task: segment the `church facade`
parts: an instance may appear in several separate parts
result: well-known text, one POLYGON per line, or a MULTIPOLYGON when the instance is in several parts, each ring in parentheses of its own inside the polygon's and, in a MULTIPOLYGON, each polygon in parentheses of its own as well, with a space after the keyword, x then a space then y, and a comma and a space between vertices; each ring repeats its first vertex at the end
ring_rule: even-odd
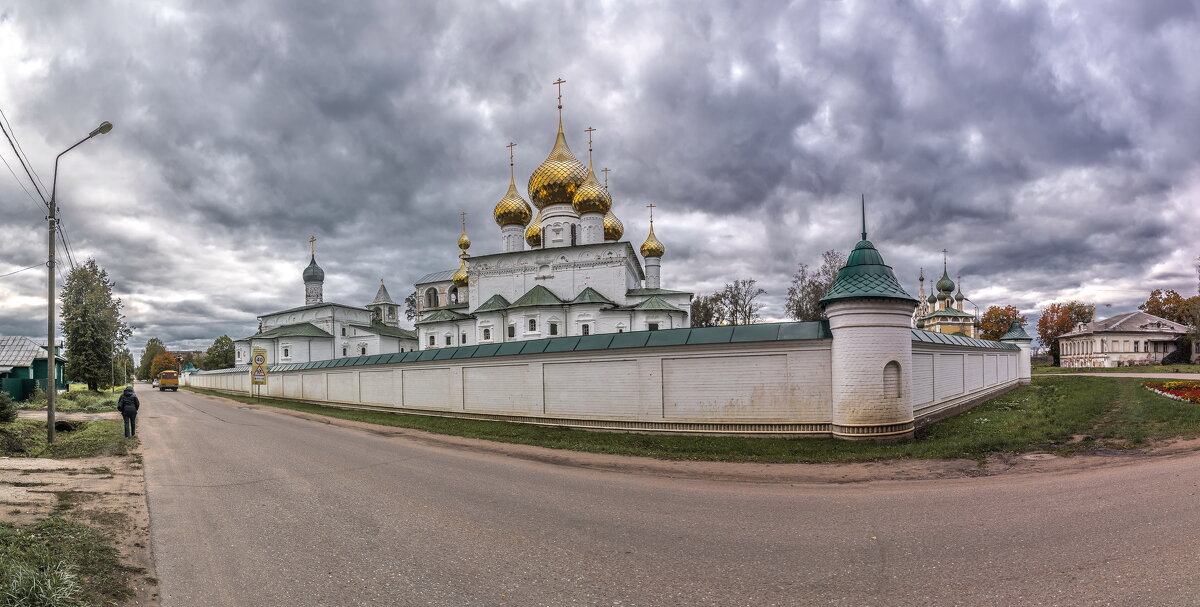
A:
POLYGON ((471 256, 465 221, 458 241, 460 268, 427 274, 416 282, 418 347, 428 349, 599 334, 662 330, 688 327, 692 293, 662 288, 661 261, 666 249, 654 234, 652 210, 648 237, 636 251, 631 243, 622 240, 624 227, 614 213, 608 186, 599 182, 591 162, 591 128, 589 132, 589 163, 586 167, 569 149, 562 126, 560 96, 558 132, 550 154, 528 179, 528 192, 532 206, 517 191, 510 144, 510 180, 507 191, 493 209, 493 217, 501 233, 503 252, 471 256))
POLYGON ((964 311, 964 301, 968 300, 961 290, 961 275, 959 279, 958 290, 955 294, 956 284, 948 275, 947 251, 943 251, 944 259, 944 269, 942 277, 935 283, 930 283, 937 291, 926 296, 925 285, 925 277, 922 269, 918 279, 919 283, 917 307, 913 314, 913 327, 933 332, 976 338, 980 337, 980 320, 974 315, 964 311))

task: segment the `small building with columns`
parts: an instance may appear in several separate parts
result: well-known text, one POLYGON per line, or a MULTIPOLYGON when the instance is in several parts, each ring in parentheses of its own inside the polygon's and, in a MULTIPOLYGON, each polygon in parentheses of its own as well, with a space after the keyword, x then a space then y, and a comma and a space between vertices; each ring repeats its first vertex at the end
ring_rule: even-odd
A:
POLYGON ((1076 325, 1075 330, 1060 337, 1060 363, 1062 367, 1112 367, 1134 365, 1157 364, 1167 355, 1175 351, 1177 347, 1176 340, 1189 331, 1189 327, 1140 311, 1118 315, 1104 320, 1076 325))
POLYGON ((528 179, 528 193, 538 214, 521 195, 515 183, 515 165, 510 142, 510 184, 493 210, 493 218, 500 229, 503 252, 472 256, 464 218, 458 243, 460 268, 427 274, 416 282, 419 348, 426 349, 607 333, 661 330, 688 327, 692 293, 662 288, 661 262, 666 249, 654 232, 653 205, 649 205, 650 225, 647 237, 638 249, 623 239, 624 227, 615 214, 606 176, 603 186, 598 180, 592 164, 592 128, 584 129, 589 137, 589 163, 585 167, 570 151, 563 129, 560 94, 558 131, 550 154, 528 179))

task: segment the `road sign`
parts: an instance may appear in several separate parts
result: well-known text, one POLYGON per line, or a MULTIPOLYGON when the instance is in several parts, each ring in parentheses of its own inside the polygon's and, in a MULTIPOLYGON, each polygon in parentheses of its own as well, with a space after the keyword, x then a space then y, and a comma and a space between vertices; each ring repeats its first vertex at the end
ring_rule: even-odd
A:
POLYGON ((265 385, 267 382, 267 350, 262 348, 255 348, 252 350, 251 363, 251 381, 252 385, 265 385))

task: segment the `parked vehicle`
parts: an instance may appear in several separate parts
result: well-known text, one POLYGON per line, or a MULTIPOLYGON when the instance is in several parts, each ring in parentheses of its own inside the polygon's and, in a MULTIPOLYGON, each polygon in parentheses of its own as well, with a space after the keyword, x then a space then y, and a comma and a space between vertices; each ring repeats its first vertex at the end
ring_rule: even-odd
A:
POLYGON ((160 372, 157 382, 157 386, 160 391, 164 391, 169 389, 177 392, 179 383, 178 372, 170 370, 160 372))

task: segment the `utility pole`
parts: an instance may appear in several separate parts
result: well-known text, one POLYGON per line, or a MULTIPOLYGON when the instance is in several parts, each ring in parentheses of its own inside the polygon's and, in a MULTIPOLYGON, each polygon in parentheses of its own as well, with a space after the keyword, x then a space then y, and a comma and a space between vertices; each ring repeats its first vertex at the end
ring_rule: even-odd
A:
POLYGON ((104 121, 86 137, 62 152, 56 157, 52 185, 51 197, 49 203, 48 230, 48 274, 47 363, 47 431, 48 443, 53 443, 55 439, 55 400, 57 385, 57 370, 55 350, 55 321, 56 317, 55 298, 55 258, 57 221, 56 188, 58 164, 62 156, 86 141, 99 134, 105 134, 111 131, 113 126, 110 122, 104 121))

